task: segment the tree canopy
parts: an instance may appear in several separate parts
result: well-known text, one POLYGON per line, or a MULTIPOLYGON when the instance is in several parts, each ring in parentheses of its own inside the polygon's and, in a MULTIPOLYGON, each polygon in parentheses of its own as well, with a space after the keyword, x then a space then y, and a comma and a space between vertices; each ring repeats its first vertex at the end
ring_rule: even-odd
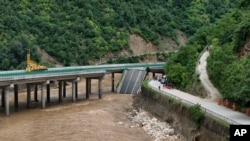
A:
POLYGON ((85 65, 89 64, 90 60, 99 59, 109 52, 118 52, 123 49, 127 49, 129 45, 128 41, 130 33, 135 33, 140 35, 145 39, 157 45, 161 36, 168 36, 176 41, 176 30, 180 30, 190 36, 194 34, 200 27, 206 26, 210 23, 215 21, 228 11, 232 4, 229 0, 177 0, 155 1, 148 0, 144 1, 134 0, 118 0, 114 1, 106 0, 76 0, 72 1, 58 0, 38 0, 34 1, 26 0, 19 0, 5 1, 0 1, 0 52, 5 59, 1 59, 0 66, 1 70, 16 69, 24 62, 25 50, 28 48, 32 49, 32 53, 37 61, 39 61, 39 55, 37 55, 36 47, 40 47, 65 65, 85 65), (24 44, 21 40, 24 36, 29 44, 24 44), (16 50, 10 49, 11 48, 16 48, 16 50))
MULTIPOLYGON (((248 7, 250 5, 248 0, 242 0, 237 2, 237 7, 233 8, 230 12, 224 15, 217 21, 209 26, 203 27, 199 29, 190 39, 187 47, 182 47, 188 49, 193 48, 195 53, 201 53, 204 47, 210 45, 212 46, 210 54, 208 58, 208 68, 209 77, 212 81, 214 85, 218 88, 224 98, 231 100, 239 104, 244 107, 250 107, 250 56, 249 58, 250 51, 250 11, 248 7)), ((166 72, 171 76, 175 75, 173 81, 177 83, 180 87, 184 88, 188 86, 196 79, 194 70, 195 70, 194 66, 197 61, 193 58, 196 54, 192 52, 193 56, 189 56, 189 52, 180 50, 177 54, 170 57, 166 64, 166 72), (183 79, 183 74, 189 74, 187 79, 183 79), (191 68, 188 72, 187 68, 191 68), (168 69, 173 68, 173 71, 168 69), (183 71, 180 73, 178 72, 183 71)))

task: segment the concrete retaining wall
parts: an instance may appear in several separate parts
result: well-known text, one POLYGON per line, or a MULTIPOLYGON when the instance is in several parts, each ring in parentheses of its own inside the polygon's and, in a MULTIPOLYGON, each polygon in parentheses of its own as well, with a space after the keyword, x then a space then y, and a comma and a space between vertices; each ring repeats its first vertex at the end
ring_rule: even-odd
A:
POLYGON ((133 105, 137 108, 142 108, 146 110, 157 117, 161 120, 170 123, 176 131, 183 135, 188 141, 225 141, 229 140, 229 126, 219 120, 216 120, 206 113, 203 119, 202 119, 200 124, 198 126, 192 119, 192 113, 189 106, 185 105, 185 104, 175 100, 172 98, 162 94, 148 87, 146 83, 142 85, 142 90, 141 94, 135 95, 134 98, 133 105))

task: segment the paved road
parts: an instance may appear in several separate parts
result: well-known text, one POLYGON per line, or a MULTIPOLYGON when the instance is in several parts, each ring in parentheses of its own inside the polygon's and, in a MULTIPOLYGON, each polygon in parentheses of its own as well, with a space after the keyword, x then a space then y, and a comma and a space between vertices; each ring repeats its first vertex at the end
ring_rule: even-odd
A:
POLYGON ((158 90, 158 87, 161 86, 161 87, 160 91, 164 92, 164 94, 171 96, 173 96, 181 100, 183 100, 183 102, 186 102, 192 104, 199 104, 208 112, 210 112, 216 116, 225 120, 232 124, 246 124, 250 125, 250 117, 244 114, 225 107, 217 104, 217 103, 207 99, 203 99, 192 95, 181 91, 176 89, 171 89, 163 88, 161 83, 157 81, 151 80, 149 83, 150 86, 155 89, 158 90))
POLYGON ((250 125, 250 117, 242 113, 235 111, 232 110, 223 106, 218 105, 216 101, 217 101, 218 97, 221 97, 221 95, 218 91, 209 80, 206 68, 207 64, 206 60, 209 55, 209 51, 205 51, 202 55, 196 68, 196 72, 200 75, 199 78, 200 79, 202 84, 206 90, 208 95, 207 98, 203 99, 184 92, 174 89, 170 89, 164 88, 163 90, 162 84, 161 84, 157 81, 153 80, 149 82, 150 85, 157 90, 159 90, 158 87, 161 86, 161 91, 168 95, 176 97, 179 99, 183 100, 183 102, 186 102, 190 104, 199 104, 208 112, 210 112, 216 116, 221 118, 227 121, 232 124, 246 124, 250 125))

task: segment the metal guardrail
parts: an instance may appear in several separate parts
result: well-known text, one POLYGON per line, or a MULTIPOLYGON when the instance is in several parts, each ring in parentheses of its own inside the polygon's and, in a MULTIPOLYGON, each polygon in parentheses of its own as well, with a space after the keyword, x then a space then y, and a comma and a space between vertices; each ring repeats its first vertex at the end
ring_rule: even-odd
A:
POLYGON ((49 68, 48 70, 33 72, 27 72, 23 70, 7 71, 0 71, 0 79, 4 77, 9 77, 31 75, 36 75, 47 74, 47 75, 51 74, 60 73, 71 72, 84 71, 89 72, 101 70, 107 70, 105 71, 112 70, 125 69, 139 67, 158 67, 156 68, 163 67, 165 63, 166 62, 161 62, 157 63, 139 63, 121 64, 115 64, 101 65, 85 66, 67 67, 53 68, 49 68))
POLYGON ((70 72, 54 73, 45 73, 41 74, 41 72, 39 75, 35 74, 31 75, 33 74, 27 75, 20 75, 8 77, 4 77, 0 79, 0 82, 7 81, 16 80, 29 79, 33 78, 31 79, 41 78, 56 77, 71 76, 75 76, 79 75, 90 74, 90 73, 91 72, 91 74, 102 74, 107 72, 105 70, 101 70, 93 71, 92 69, 92 71, 74 71, 74 73, 70 72))
MULTIPOLYGON (((203 112, 208 113, 217 117, 218 118, 219 118, 225 121, 230 124, 235 124, 239 125, 240 123, 237 122, 224 116, 214 112, 206 108, 201 106, 201 107, 203 111, 203 112)), ((169 96, 175 99, 176 100, 180 101, 181 102, 185 103, 190 106, 196 105, 198 103, 194 103, 181 98, 171 94, 161 90, 159 91, 167 95, 168 96, 169 96)), ((149 86, 152 88, 157 91, 158 91, 160 90, 152 86, 149 86)))

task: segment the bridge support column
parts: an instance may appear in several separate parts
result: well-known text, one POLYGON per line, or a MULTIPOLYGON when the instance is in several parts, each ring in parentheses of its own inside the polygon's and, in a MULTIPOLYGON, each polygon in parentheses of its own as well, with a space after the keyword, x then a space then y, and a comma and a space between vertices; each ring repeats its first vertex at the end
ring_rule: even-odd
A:
POLYGON ((78 82, 75 82, 75 95, 77 99, 78 97, 78 82))
POLYGON ((5 107, 5 92, 6 88, 4 87, 3 86, 2 91, 1 102, 1 106, 4 107, 5 107))
POLYGON ((26 84, 27 86, 27 108, 30 108, 31 98, 31 93, 30 84, 26 84))
POLYGON ((90 77, 88 81, 89 81, 88 85, 89 83, 88 88, 88 93, 91 94, 91 79, 90 77))
POLYGON ((47 93, 47 102, 50 103, 50 83, 48 83, 47 85, 46 83, 47 93))
POLYGON ((102 97, 102 83, 103 77, 100 77, 98 80, 98 96, 100 100, 102 97))
POLYGON ((63 81, 63 96, 65 99, 66 95, 66 85, 67 85, 66 81, 63 81))
POLYGON ((18 85, 16 83, 14 86, 14 100, 15 108, 17 111, 18 107, 18 85))
POLYGON ((63 98, 62 91, 62 81, 59 81, 59 103, 62 102, 62 96, 63 98))
POLYGON ((41 102, 42 105, 41 106, 43 110, 45 107, 46 101, 45 88, 45 84, 47 83, 42 83, 41 86, 41 100, 42 104, 41 102))
POLYGON ((111 83, 111 88, 112 86, 111 91, 114 92, 114 72, 112 72, 111 80, 112 78, 111 83))
POLYGON ((38 102, 38 92, 37 94, 38 89, 38 85, 36 83, 34 86, 34 101, 37 102, 38 102))
POLYGON ((75 94, 76 90, 75 91, 76 87, 75 85, 77 83, 74 81, 72 81, 72 101, 75 102, 76 96, 76 92, 75 94))
POLYGON ((7 87, 6 87, 4 92, 5 106, 5 115, 8 116, 9 116, 9 92, 8 94, 9 91, 7 87))
POLYGON ((91 78, 86 78, 86 99, 89 99, 89 95, 91 92, 91 78))

